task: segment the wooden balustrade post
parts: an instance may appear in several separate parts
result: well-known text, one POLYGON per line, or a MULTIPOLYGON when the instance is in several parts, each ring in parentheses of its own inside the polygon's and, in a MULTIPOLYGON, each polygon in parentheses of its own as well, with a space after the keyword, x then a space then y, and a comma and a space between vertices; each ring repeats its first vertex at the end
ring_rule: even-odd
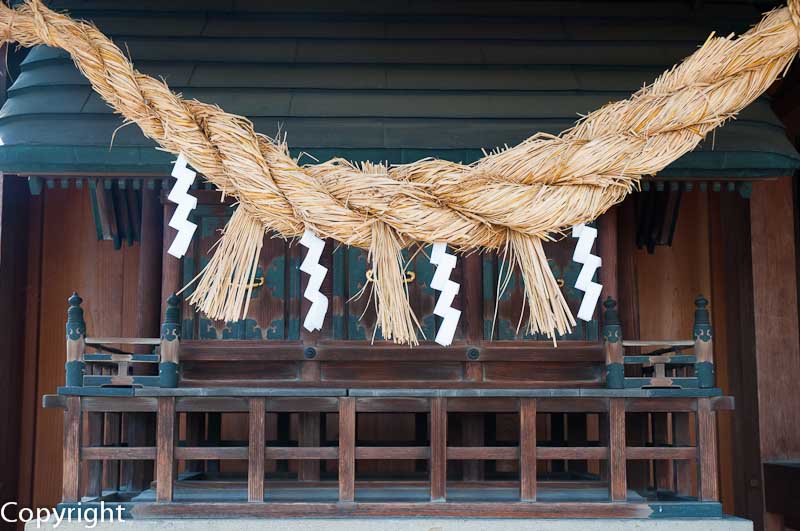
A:
POLYGON ((624 388, 624 374, 622 336, 622 331, 618 313, 616 301, 609 296, 604 303, 605 310, 603 320, 603 347, 605 355, 606 365, 606 384, 608 388, 612 388, 619 389, 624 388))
POLYGON ((181 331, 179 299, 174 293, 167 299, 167 308, 165 312, 165 318, 161 328, 161 333, 159 373, 159 385, 163 388, 174 388, 178 386, 179 372, 179 344, 181 331))
POLYGON ((176 473, 177 464, 174 456, 177 431, 175 427, 175 397, 158 397, 157 402, 157 441, 156 472, 156 502, 171 502, 173 498, 173 489, 176 473))
POLYGON ((626 453, 625 412, 625 398, 611 398, 609 406, 609 459, 610 481, 610 496, 612 501, 625 501, 627 498, 626 453))
POLYGON ((66 386, 71 387, 82 387, 85 370, 84 354, 85 350, 85 336, 86 328, 83 309, 80 306, 83 300, 75 291, 68 300, 69 305, 66 326, 66 386))
POLYGON ((440 397, 433 397, 430 402, 430 421, 431 425, 430 434, 431 455, 430 468, 430 501, 441 502, 446 501, 447 428, 447 411, 446 398, 440 397))
POLYGON ((718 478, 717 437, 716 414, 712 408, 710 398, 699 398, 697 405, 697 433, 698 443, 697 448, 700 467, 699 495, 699 501, 719 501, 718 478))
POLYGON ((354 502, 355 467, 356 412, 355 405, 355 397, 340 397, 339 402, 339 458, 338 462, 339 502, 354 502))
POLYGON ((536 501, 537 487, 536 481, 537 463, 536 448, 537 444, 536 423, 536 400, 532 398, 520 398, 520 407, 520 496, 520 501, 536 501))
POLYGON ((715 382, 713 352, 713 335, 709 311, 707 308, 708 300, 700 294, 695 301, 695 315, 693 331, 694 349, 696 359, 695 368, 695 374, 698 379, 698 385, 702 388, 714 388, 715 382))
POLYGON ((62 491, 62 502, 69 503, 79 502, 81 495, 81 472, 80 459, 82 424, 81 398, 77 396, 67 396, 66 401, 66 408, 64 414, 63 464, 62 491))
POLYGON ((248 502, 262 502, 264 498, 265 447, 265 425, 266 399, 262 397, 249 399, 249 431, 248 454, 248 502))

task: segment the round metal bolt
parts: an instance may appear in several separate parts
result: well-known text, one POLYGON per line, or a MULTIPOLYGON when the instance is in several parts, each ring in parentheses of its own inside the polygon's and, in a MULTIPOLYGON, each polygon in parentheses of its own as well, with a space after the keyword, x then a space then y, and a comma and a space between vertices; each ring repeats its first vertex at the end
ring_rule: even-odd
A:
POLYGON ((304 350, 304 357, 307 359, 311 359, 315 358, 317 353, 315 348, 313 347, 306 347, 304 350))
POLYGON ((480 355, 479 349, 475 348, 469 348, 467 352, 467 358, 471 360, 475 360, 479 359, 480 355))

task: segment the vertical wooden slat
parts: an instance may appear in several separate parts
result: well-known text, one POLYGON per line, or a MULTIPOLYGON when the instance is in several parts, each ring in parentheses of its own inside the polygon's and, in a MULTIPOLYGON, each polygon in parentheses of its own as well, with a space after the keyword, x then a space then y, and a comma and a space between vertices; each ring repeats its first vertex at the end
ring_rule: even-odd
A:
POLYGON ((610 495, 612 501, 622 501, 626 500, 627 493, 626 472, 626 452, 625 429, 625 404, 624 399, 616 398, 611 398, 609 408, 609 439, 610 483, 610 495))
POLYGON ((355 437, 356 421, 355 398, 342 396, 339 400, 339 479, 339 502, 354 502, 355 456, 355 437))
MULTIPOLYGON (((203 441, 205 432, 206 418, 205 413, 190 412, 186 414, 186 437, 187 445, 192 446, 200 446, 203 441)), ((200 460, 187 460, 185 463, 185 470, 188 472, 202 472, 205 467, 205 463, 200 460)))
POLYGON ((80 481, 81 477, 80 456, 82 421, 80 397, 70 395, 66 400, 66 409, 64 413, 63 469, 62 502, 77 502, 80 498, 80 481))
POLYGON ((262 397, 250 398, 249 405, 248 482, 248 502, 262 502, 264 498, 264 475, 265 453, 265 427, 266 399, 262 397))
POLYGON ((175 478, 176 464, 174 457, 175 435, 175 397, 158 397, 157 428, 156 497, 157 502, 171 502, 173 497, 173 483, 175 478))
MULTIPOLYGON (((485 434, 484 423, 485 418, 483 413, 466 413, 462 415, 462 423, 461 427, 463 444, 466 446, 483 446, 485 434)), ((466 481, 480 481, 484 479, 484 461, 476 460, 463 461, 463 479, 466 481)))
MULTIPOLYGON (((214 446, 219 445, 221 438, 221 413, 215 412, 209 412, 207 415, 207 436, 206 438, 209 445, 214 446)), ((206 472, 213 475, 219 473, 220 467, 220 460, 210 460, 206 462, 206 472)))
POLYGON ((446 471, 447 421, 446 398, 438 397, 431 398, 430 407, 431 426, 430 433, 431 456, 430 473, 430 497, 431 501, 445 501, 446 497, 446 471))
POLYGON ((699 398, 697 409, 697 427, 700 470, 700 478, 699 497, 701 501, 715 501, 719 500, 717 469, 716 413, 712 410, 709 398, 699 398))
POLYGON ((537 464, 536 449, 537 440, 536 427, 536 400, 532 398, 520 398, 520 499, 523 501, 535 501, 537 492, 536 477, 537 470, 536 469, 537 464))
MULTIPOLYGON (((695 478, 696 460, 676 460, 674 464, 675 492, 682 495, 693 496, 696 492, 695 478)), ((673 436, 674 444, 678 446, 695 446, 692 435, 695 430, 690 425, 690 413, 682 412, 672 412, 673 436)))
MULTIPOLYGON (((88 496, 101 496, 103 485, 103 471, 104 463, 100 460, 93 460, 88 463, 86 494, 88 496)), ((104 413, 87 413, 89 428, 89 446, 98 447, 103 445, 104 425, 104 413)))
MULTIPOLYGON (((302 447, 318 447, 320 444, 320 413, 308 412, 299 413, 299 427, 298 444, 302 447)), ((313 481, 319 480, 320 476, 320 462, 316 460, 301 460, 298 466, 298 480, 313 481)))

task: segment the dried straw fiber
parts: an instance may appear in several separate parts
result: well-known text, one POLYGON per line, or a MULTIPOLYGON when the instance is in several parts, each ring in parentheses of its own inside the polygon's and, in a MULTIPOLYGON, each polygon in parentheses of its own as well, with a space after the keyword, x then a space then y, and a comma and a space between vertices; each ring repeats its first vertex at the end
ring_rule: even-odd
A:
POLYGON ((180 153, 217 188, 240 202, 190 300, 212 318, 237 319, 247 311, 249 288, 264 234, 268 229, 288 238, 300 236, 305 228, 345 244, 369 249, 375 275, 374 292, 383 337, 402 343, 416 344, 416 321, 408 302, 400 250, 418 242, 447 242, 460 251, 500 248, 509 262, 521 270, 530 311, 529 330, 549 334, 568 332, 574 321, 549 268, 541 243, 573 225, 592 221, 636 187, 642 175, 654 175, 677 158, 695 148, 706 135, 761 95, 788 67, 798 50, 800 37, 800 0, 766 14, 762 21, 741 36, 711 37, 692 55, 628 98, 599 108, 559 136, 536 134, 515 147, 492 153, 470 165, 430 159, 392 167, 367 162, 356 164, 340 159, 303 167, 290 157, 285 144, 255 132, 250 121, 209 104, 184 100, 163 82, 137 72, 120 49, 92 25, 49 10, 38 0, 30 0, 14 9, 0 6, 0 32, 5 42, 14 41, 26 47, 41 44, 65 49, 102 98, 129 122, 135 122, 147 136, 171 153, 180 153))

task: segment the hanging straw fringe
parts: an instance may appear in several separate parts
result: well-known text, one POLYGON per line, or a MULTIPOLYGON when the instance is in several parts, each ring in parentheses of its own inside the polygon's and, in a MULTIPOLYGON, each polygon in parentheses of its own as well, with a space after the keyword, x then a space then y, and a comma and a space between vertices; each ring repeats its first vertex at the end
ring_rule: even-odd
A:
POLYGON ((422 329, 410 305, 405 280, 405 270, 402 254, 402 246, 396 233, 385 223, 379 222, 373 227, 372 234, 373 239, 369 253, 369 258, 373 266, 373 292, 376 302, 377 322, 380 326, 383 338, 398 343, 413 345, 418 345, 416 331, 422 329))
POLYGON ((555 339, 554 333, 565 335, 571 332, 575 321, 553 274, 542 246, 542 240, 535 236, 530 236, 511 231, 508 237, 508 259, 510 264, 509 271, 513 271, 514 267, 518 268, 524 281, 525 295, 529 310, 529 319, 527 328, 529 333, 543 332, 546 336, 555 339))
POLYGON ((199 279, 198 285, 188 300, 200 310, 215 319, 223 319, 227 321, 235 321, 247 315, 248 308, 265 231, 264 226, 254 221, 240 206, 233 214, 216 245, 217 248, 211 259, 195 280, 199 279))
POLYGON ((516 146, 490 153, 470 166, 430 158, 395 167, 366 163, 354 164, 338 159, 303 167, 289 156, 284 142, 257 135, 249 119, 226 113, 217 106, 182 99, 163 82, 137 72, 117 46, 90 24, 50 11, 38 0, 29 0, 12 9, 0 3, 0 33, 3 42, 15 41, 24 46, 43 44, 64 49, 103 99, 169 153, 182 153, 194 168, 224 193, 232 195, 241 203, 192 298, 210 317, 237 318, 245 312, 258 247, 256 231, 272 230, 287 238, 300 236, 306 228, 340 242, 370 250, 379 282, 374 285, 380 327, 396 341, 415 343, 414 320, 400 276, 399 247, 414 242, 446 242, 458 250, 508 248, 523 274, 531 315, 530 331, 551 334, 565 330, 572 319, 554 288, 537 235, 554 234, 594 219, 635 189, 642 175, 653 175, 698 145, 707 134, 755 100, 786 70, 797 53, 800 36, 800 0, 789 0, 789 7, 770 11, 761 22, 740 37, 710 37, 695 53, 626 100, 611 103, 591 113, 559 136, 536 134, 516 146))

